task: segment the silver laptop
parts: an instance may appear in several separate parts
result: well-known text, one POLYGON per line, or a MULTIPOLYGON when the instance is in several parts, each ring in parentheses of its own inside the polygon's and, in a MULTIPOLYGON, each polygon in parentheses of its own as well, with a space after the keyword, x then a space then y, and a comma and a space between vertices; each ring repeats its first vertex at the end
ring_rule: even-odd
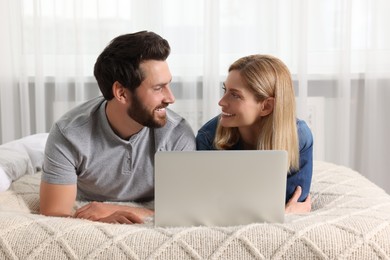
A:
POLYGON ((213 226, 227 226, 266 222, 277 223, 284 223, 284 217, 287 170, 287 151, 271 151, 188 151, 156 152, 155 159, 155 226, 164 227, 213 226))

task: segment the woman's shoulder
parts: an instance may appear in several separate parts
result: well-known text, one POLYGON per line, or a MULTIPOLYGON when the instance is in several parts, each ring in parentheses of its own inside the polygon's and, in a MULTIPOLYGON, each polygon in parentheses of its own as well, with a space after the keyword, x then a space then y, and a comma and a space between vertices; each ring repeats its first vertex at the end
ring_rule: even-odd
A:
POLYGON ((309 127, 305 121, 301 119, 296 119, 297 129, 299 133, 299 131, 304 132, 306 132, 311 134, 311 131, 309 127))
POLYGON ((203 125, 198 131, 198 132, 196 136, 196 142, 197 150, 215 150, 215 148, 213 145, 213 141, 215 137, 216 131, 218 124, 218 116, 216 116, 203 125))
POLYGON ((313 136, 311 131, 309 127, 305 121, 300 119, 297 119, 297 127, 299 142, 300 150, 301 150, 306 147, 311 147, 313 144, 313 136))
POLYGON ((214 135, 216 131, 218 124, 219 116, 215 116, 215 117, 211 119, 207 122, 198 130, 198 134, 201 133, 208 133, 214 135))

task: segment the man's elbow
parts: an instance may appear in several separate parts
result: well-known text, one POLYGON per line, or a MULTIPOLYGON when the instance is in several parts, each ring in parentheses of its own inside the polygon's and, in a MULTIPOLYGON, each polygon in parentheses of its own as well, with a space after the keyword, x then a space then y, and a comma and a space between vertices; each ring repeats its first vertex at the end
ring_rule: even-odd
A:
POLYGON ((71 213, 70 212, 66 212, 62 210, 57 209, 53 209, 40 206, 39 214, 46 216, 59 217, 72 217, 71 213))

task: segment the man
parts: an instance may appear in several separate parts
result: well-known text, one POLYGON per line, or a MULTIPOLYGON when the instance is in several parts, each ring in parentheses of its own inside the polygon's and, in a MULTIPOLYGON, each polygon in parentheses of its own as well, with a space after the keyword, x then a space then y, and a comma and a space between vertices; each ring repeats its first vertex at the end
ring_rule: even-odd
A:
POLYGON ((150 209, 103 203, 110 201, 131 201, 140 202, 154 200, 154 184, 153 169, 155 152, 159 150, 195 150, 195 139, 192 129, 185 120, 166 108, 176 100, 169 86, 172 79, 166 60, 170 52, 170 47, 167 41, 153 32, 142 31, 137 33, 122 35, 112 40, 95 62, 94 73, 103 96, 90 100, 66 113, 63 117, 53 125, 46 144, 40 193, 40 212, 45 215, 54 216, 70 216, 111 223, 142 223, 145 218, 153 214, 150 209), (79 209, 72 216, 72 210, 76 199, 94 201, 79 209))

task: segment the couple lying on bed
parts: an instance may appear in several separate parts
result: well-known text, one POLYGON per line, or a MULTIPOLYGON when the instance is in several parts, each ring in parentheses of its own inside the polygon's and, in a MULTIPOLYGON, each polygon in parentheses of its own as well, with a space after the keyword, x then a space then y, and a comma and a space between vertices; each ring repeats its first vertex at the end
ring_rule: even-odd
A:
POLYGON ((141 202, 154 200, 154 191, 153 160, 156 151, 187 150, 223 150, 227 149, 260 150, 286 150, 288 155, 289 172, 285 174, 287 179, 286 202, 286 212, 302 213, 311 211, 311 204, 309 194, 312 172, 312 156, 313 142, 311 132, 304 121, 296 119, 294 90, 289 70, 278 58, 265 55, 254 55, 240 58, 230 66, 228 75, 223 85, 224 94, 219 102, 222 112, 203 126, 195 137, 189 124, 181 117, 166 107, 176 101, 169 85, 172 79, 166 60, 170 52, 170 47, 167 41, 155 33, 143 31, 138 33, 123 35, 114 39, 97 58, 94 69, 94 73, 103 96, 92 99, 66 113, 62 118, 53 125, 46 144, 40 193, 40 213, 50 216, 68 216, 112 223, 143 223, 144 218, 154 214, 151 209, 106 203, 103 201, 118 202, 128 201, 141 202), (76 200, 94 201, 73 212, 73 207, 76 200))

